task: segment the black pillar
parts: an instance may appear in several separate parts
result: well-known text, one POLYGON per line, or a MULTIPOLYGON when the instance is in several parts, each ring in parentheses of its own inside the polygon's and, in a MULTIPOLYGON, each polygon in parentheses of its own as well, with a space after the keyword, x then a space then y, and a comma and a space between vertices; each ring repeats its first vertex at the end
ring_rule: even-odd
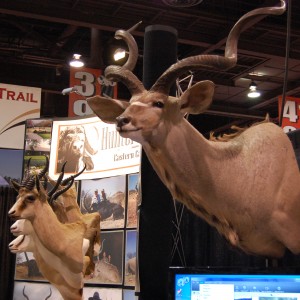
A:
MULTIPOLYGON (((171 260, 170 256, 172 244, 171 229, 172 231, 173 201, 170 193, 157 176, 144 152, 143 151, 141 165, 141 187, 142 197, 139 209, 139 233, 138 250, 139 260, 140 300, 166 300, 168 292, 168 271, 171 260)), ((145 32, 144 47, 144 51, 143 82, 146 89, 149 89, 164 71, 177 60, 177 31, 173 28, 166 26, 154 25, 146 28, 145 32)))
POLYGON ((16 191, 12 187, 0 186, 0 299, 11 300, 13 299, 14 284, 15 264, 16 255, 12 254, 9 250, 8 246, 11 241, 15 238, 10 231, 10 227, 13 222, 8 216, 8 211, 15 203, 17 195, 16 191))

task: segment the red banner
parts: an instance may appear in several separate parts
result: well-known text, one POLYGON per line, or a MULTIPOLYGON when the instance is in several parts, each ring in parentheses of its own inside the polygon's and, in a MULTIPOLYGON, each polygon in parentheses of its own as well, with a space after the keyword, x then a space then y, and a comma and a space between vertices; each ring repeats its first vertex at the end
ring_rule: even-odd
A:
MULTIPOLYGON (((283 113, 282 122, 282 127, 283 129, 286 133, 300 128, 300 98, 298 98, 287 96, 285 102, 283 113)), ((279 100, 279 115, 281 115, 282 98, 280 95, 279 100)))
POLYGON ((93 112, 87 103, 86 98, 91 97, 97 95, 106 95, 110 97, 117 97, 117 91, 115 83, 109 81, 102 75, 102 71, 98 69, 84 68, 77 69, 75 68, 71 68, 70 73, 70 87, 75 87, 79 93, 70 93, 69 98, 69 108, 68 115, 69 117, 80 116, 84 116, 93 114, 93 112))

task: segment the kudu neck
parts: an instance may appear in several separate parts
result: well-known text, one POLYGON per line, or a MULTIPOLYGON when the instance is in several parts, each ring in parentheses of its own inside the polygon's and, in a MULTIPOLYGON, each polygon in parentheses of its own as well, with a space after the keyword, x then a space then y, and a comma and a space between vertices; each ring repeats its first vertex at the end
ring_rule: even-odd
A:
POLYGON ((173 176, 177 177, 178 173, 184 176, 192 176, 194 171, 195 160, 199 161, 205 158, 205 154, 210 151, 206 151, 210 146, 209 141, 204 138, 201 134, 184 119, 182 121, 174 125, 168 127, 168 129, 157 139, 153 139, 148 143, 146 143, 143 147, 149 159, 153 165, 156 171, 163 181, 165 181, 166 173, 168 173, 173 176), (187 167, 189 170, 187 173, 187 167))

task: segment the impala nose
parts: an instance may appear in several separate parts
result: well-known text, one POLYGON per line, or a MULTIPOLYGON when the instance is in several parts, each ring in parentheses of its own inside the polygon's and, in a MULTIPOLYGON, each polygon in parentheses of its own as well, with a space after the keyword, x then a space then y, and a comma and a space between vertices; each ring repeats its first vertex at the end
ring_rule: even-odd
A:
POLYGON ((15 210, 11 210, 8 212, 8 216, 11 218, 13 218, 15 214, 15 210))
POLYGON ((120 116, 116 118, 117 126, 119 128, 123 128, 121 127, 127 124, 130 123, 131 119, 132 118, 124 116, 120 116))

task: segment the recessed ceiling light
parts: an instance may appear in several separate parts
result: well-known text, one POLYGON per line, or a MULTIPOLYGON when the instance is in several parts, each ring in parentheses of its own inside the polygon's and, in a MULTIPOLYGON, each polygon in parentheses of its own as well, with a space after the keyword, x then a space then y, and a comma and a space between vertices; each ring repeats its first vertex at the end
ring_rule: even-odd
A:
POLYGON ((259 76, 260 77, 265 75, 261 72, 257 72, 253 71, 255 72, 250 72, 249 75, 252 76, 259 76))

